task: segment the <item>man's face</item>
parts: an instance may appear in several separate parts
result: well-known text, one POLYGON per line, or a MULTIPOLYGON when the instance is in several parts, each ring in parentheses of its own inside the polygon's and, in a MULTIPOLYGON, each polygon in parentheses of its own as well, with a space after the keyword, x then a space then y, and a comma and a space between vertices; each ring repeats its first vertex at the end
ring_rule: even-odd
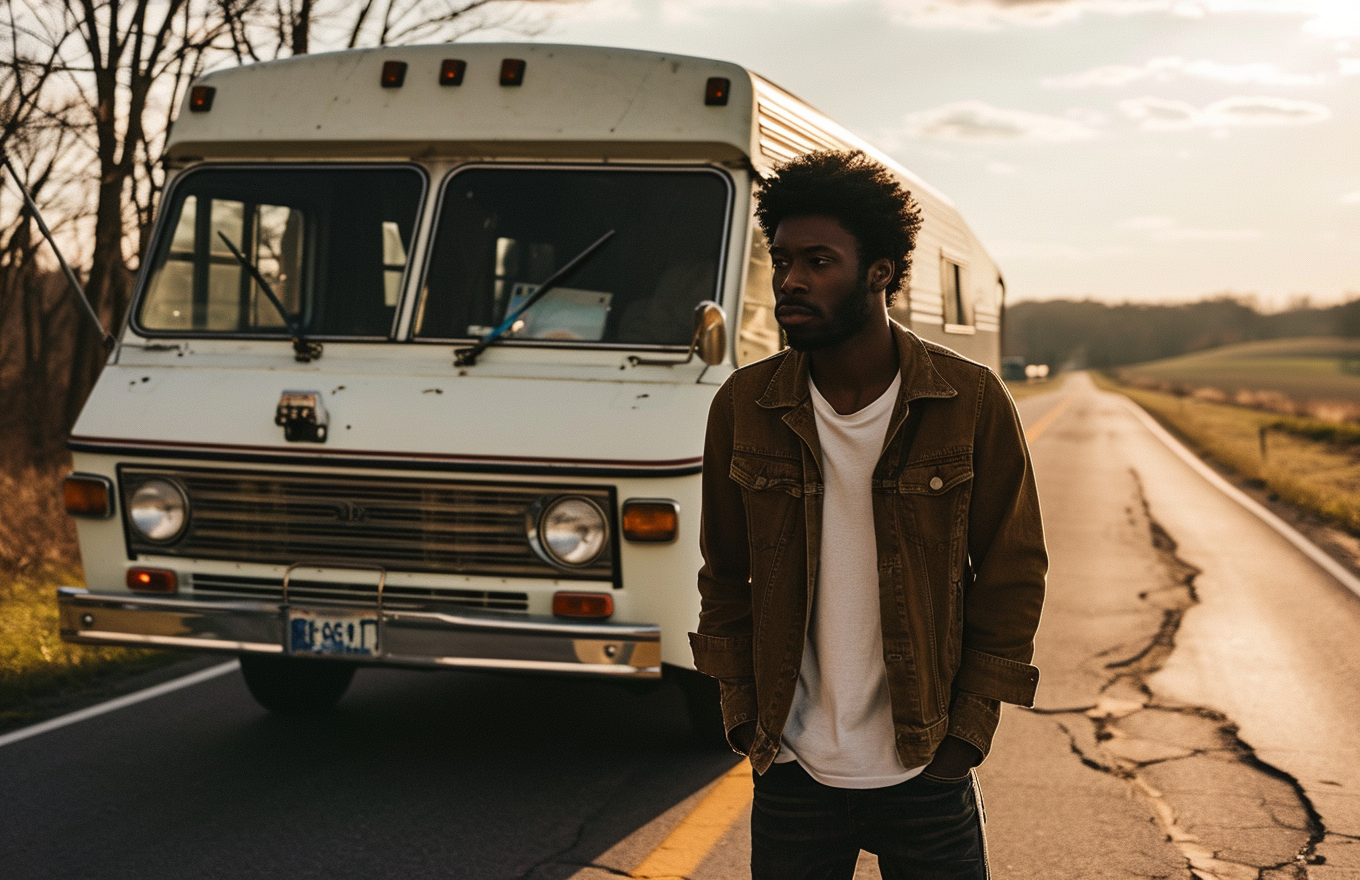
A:
POLYGON ((867 274, 860 271, 857 239, 834 218, 819 215, 785 217, 777 227, 770 249, 773 267, 773 290, 776 300, 776 319, 784 331, 791 347, 803 351, 834 347, 856 335, 869 324, 874 297, 882 297, 871 289, 867 274))

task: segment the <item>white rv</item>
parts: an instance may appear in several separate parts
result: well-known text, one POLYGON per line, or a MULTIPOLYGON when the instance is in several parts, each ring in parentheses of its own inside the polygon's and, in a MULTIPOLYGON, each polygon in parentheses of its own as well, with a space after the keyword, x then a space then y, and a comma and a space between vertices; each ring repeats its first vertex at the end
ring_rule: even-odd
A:
POLYGON ((919 334, 997 368, 1003 287, 997 268, 949 200, 789 93, 735 64, 639 51, 535 44, 461 44, 352 51, 247 66, 204 75, 187 95, 166 149, 171 176, 128 321, 70 440, 76 470, 67 483, 67 506, 78 518, 87 587, 60 589, 62 636, 74 642, 213 650, 238 654, 251 692, 277 712, 322 708, 340 699, 358 664, 456 668, 659 679, 665 669, 687 687, 700 723, 711 723, 717 704, 693 669, 686 634, 697 625, 699 474, 707 406, 729 372, 779 349, 765 241, 751 218, 753 183, 776 162, 816 148, 863 148, 896 170, 924 210, 909 290, 892 312, 919 334))

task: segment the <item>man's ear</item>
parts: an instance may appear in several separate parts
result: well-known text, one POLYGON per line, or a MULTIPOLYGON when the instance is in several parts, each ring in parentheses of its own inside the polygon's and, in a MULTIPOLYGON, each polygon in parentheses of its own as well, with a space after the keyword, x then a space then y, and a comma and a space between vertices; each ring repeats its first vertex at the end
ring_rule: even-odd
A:
POLYGON ((867 279, 870 289, 876 293, 882 293, 891 281, 895 272, 895 264, 887 258, 880 258, 871 264, 867 273, 867 279))

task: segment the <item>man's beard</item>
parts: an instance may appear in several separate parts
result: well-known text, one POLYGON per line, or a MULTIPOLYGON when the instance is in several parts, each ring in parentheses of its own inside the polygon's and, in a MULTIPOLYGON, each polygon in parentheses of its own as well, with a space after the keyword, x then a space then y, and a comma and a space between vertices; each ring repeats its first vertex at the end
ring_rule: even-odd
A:
POLYGON ((871 319, 870 298, 872 293, 866 276, 860 278, 853 293, 842 299, 825 324, 818 328, 794 329, 783 328, 785 337, 790 347, 801 352, 805 352, 836 347, 857 334, 867 326, 871 319))

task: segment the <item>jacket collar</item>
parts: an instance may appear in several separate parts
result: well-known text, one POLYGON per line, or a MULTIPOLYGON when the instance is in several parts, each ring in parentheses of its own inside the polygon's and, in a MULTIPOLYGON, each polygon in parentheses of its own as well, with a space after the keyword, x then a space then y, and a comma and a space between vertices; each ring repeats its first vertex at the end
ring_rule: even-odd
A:
MULTIPOLYGON (((898 397, 899 405, 921 398, 946 398, 956 396, 958 392, 944 379, 934 365, 932 357, 924 342, 911 331, 894 320, 889 320, 896 342, 902 379, 898 397)), ((767 408, 795 407, 809 399, 808 374, 808 356, 803 352, 789 349, 772 377, 764 393, 757 401, 758 405, 767 408)))

